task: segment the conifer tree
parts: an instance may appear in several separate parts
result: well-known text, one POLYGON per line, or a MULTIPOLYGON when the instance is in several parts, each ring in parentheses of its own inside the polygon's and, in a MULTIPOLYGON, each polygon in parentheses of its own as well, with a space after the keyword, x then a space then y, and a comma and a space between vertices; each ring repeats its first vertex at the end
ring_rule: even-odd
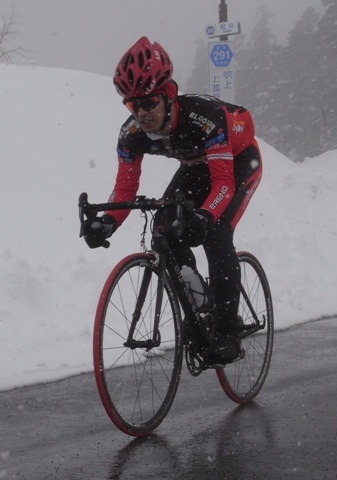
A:
POLYGON ((337 148, 337 37, 336 33, 337 27, 337 4, 336 0, 321 0, 322 4, 327 8, 319 23, 316 42, 319 53, 317 66, 318 70, 318 89, 320 94, 321 104, 321 128, 320 143, 322 151, 324 151, 337 148))
POLYGON ((317 88, 318 84, 318 72, 317 65, 318 53, 316 45, 316 34, 319 15, 313 8, 309 7, 304 12, 300 19, 295 25, 288 38, 288 44, 283 50, 281 63, 283 84, 277 101, 281 120, 279 127, 279 134, 274 146, 294 160, 299 161, 310 155, 315 155, 319 153, 317 146, 317 137, 314 133, 319 127, 321 118, 320 101, 317 88))
POLYGON ((194 67, 189 78, 188 78, 186 86, 186 91, 189 93, 193 93, 208 94, 208 59, 207 46, 206 42, 199 38, 196 43, 196 51, 194 63, 194 67))
POLYGON ((269 22, 273 15, 270 12, 265 6, 258 9, 257 13, 258 17, 258 21, 244 50, 238 56, 238 61, 239 65, 237 73, 238 97, 238 101, 251 110, 254 119, 257 135, 273 144, 275 135, 277 137, 277 128, 274 122, 275 116, 275 91, 278 87, 279 75, 279 65, 278 60, 281 53, 281 48, 277 43, 276 37, 272 33, 269 26, 269 22))

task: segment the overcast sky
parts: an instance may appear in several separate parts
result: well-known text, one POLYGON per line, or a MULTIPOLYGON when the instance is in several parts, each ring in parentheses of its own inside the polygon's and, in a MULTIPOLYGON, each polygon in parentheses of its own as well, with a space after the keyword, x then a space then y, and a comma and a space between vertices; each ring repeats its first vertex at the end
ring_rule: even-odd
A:
MULTIPOLYGON (((195 58, 195 41, 200 38, 207 40, 203 30, 206 24, 219 22, 219 0, 38 0, 0 0, 0 15, 8 14, 14 5, 17 13, 21 15, 23 23, 19 27, 20 37, 16 38, 16 43, 24 48, 32 51, 35 65, 82 70, 107 75, 112 75, 117 62, 124 52, 142 35, 147 35, 152 41, 156 40, 166 48, 175 64, 175 78, 182 86, 188 78, 195 58)), ((289 32, 306 7, 311 6, 321 13, 323 9, 320 0, 227 0, 228 12, 228 20, 241 21, 242 33, 249 35, 256 21, 256 9, 265 3, 275 15, 271 24, 273 30, 280 42, 285 42, 289 32)))

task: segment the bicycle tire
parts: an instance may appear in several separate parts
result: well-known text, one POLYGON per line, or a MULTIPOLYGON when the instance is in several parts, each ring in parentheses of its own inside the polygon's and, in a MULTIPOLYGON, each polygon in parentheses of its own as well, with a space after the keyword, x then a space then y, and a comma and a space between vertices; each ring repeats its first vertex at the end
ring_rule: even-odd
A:
POLYGON ((146 293, 146 297, 134 335, 134 339, 145 340, 152 336, 158 276, 155 256, 150 253, 140 253, 127 256, 117 264, 110 274, 103 288, 97 307, 94 327, 93 344, 94 369, 97 386, 102 403, 112 422, 124 433, 134 436, 142 436, 151 433, 165 418, 173 402, 179 383, 183 356, 182 335, 182 324, 179 303, 173 284, 169 276, 165 274, 162 306, 159 327, 161 341, 159 347, 148 350, 144 348, 130 348, 123 345, 127 338, 132 316, 140 285, 145 269, 150 269, 151 279, 146 293))
MULTIPOLYGON (((229 398, 233 401, 240 404, 245 404, 250 402, 254 399, 261 389, 265 381, 269 368, 272 355, 274 331, 274 319, 271 293, 266 274, 257 258, 248 252, 238 252, 238 258, 240 263, 241 273, 241 282, 256 313, 260 321, 265 321, 265 325, 264 329, 250 335, 242 340, 242 344, 244 356, 237 361, 216 370, 217 377, 223 389, 229 398)), ((241 293, 240 298, 239 314, 246 325, 252 324, 253 320, 248 306, 246 301, 241 293)))

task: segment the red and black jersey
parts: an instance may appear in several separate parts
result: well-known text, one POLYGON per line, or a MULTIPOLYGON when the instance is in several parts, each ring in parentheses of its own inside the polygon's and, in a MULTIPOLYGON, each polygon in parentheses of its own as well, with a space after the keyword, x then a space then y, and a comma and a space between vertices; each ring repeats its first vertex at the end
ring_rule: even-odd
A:
MULTIPOLYGON (((115 186, 110 197, 110 201, 120 201, 133 200, 138 190, 141 171, 141 164, 144 154, 161 155, 178 160, 191 166, 200 162, 206 162, 210 171, 211 189, 209 194, 201 208, 207 210, 215 221, 220 217, 233 197, 235 190, 234 163, 239 154, 249 146, 254 145, 258 149, 257 143, 254 137, 254 127, 250 113, 243 107, 226 103, 210 96, 192 95, 182 95, 177 97, 177 114, 175 122, 169 135, 164 137, 154 134, 147 134, 141 130, 133 116, 129 117, 122 127, 120 132, 117 149, 119 165, 115 186)), ((112 214, 119 225, 123 222, 129 211, 114 211, 112 214)))

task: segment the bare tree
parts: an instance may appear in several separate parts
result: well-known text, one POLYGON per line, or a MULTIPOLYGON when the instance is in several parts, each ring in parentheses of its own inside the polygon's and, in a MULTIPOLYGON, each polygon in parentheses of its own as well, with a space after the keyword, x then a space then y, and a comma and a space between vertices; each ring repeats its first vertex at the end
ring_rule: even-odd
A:
POLYGON ((16 46, 15 40, 19 33, 19 27, 22 23, 20 15, 15 12, 15 8, 13 8, 11 12, 8 16, 2 14, 0 21, 0 62, 8 64, 14 63, 15 59, 19 58, 26 63, 31 63, 31 52, 26 50, 21 47, 16 46))

